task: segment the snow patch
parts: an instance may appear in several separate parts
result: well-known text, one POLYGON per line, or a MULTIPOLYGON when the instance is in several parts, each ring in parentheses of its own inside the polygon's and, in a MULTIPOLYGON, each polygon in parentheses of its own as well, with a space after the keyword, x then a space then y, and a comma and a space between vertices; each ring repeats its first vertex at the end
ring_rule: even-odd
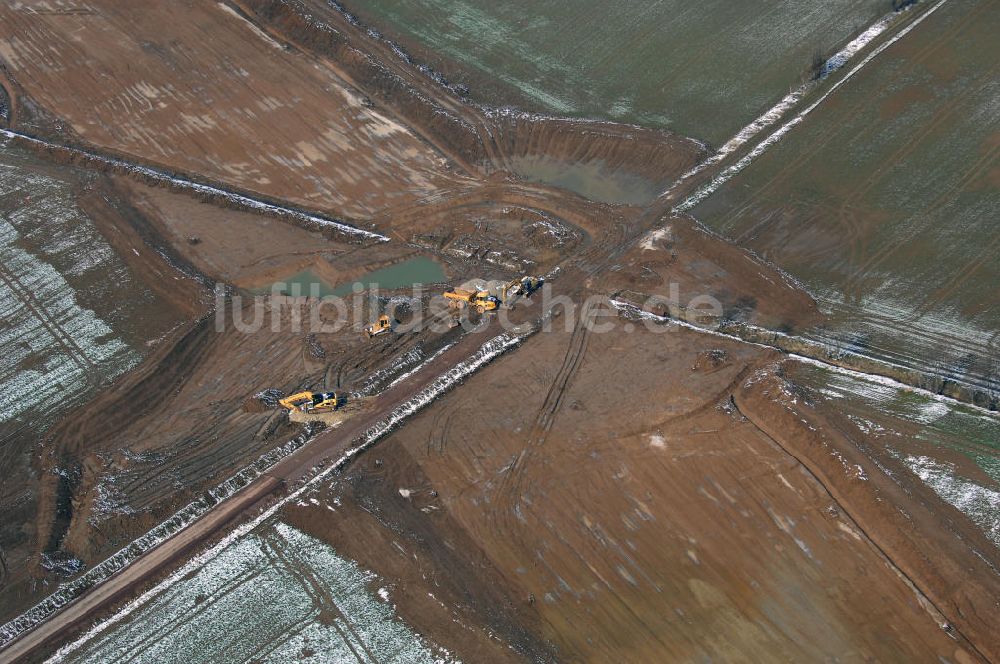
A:
POLYGON ((662 228, 654 230, 647 234, 639 246, 641 250, 645 251, 658 249, 657 243, 660 242, 670 241, 672 237, 672 227, 668 225, 662 228))
POLYGON ((941 498, 969 517, 973 522, 977 524, 996 545, 1000 548, 1000 492, 980 485, 956 474, 956 468, 951 464, 939 462, 927 456, 907 455, 904 460, 908 467, 941 498))
POLYGON ((274 48, 279 50, 283 50, 283 46, 255 24, 227 5, 218 1, 217 6, 222 10, 236 18, 249 28, 254 34, 274 48))
POLYGON ((441 661, 428 644, 397 617, 391 604, 379 600, 368 588, 376 576, 339 555, 330 546, 280 521, 271 521, 265 527, 236 540, 173 585, 166 587, 137 613, 135 620, 122 623, 115 629, 60 650, 51 661, 207 662, 216 660, 249 661, 257 660, 311 662, 356 661, 357 653, 377 654, 380 662, 403 664, 441 661))

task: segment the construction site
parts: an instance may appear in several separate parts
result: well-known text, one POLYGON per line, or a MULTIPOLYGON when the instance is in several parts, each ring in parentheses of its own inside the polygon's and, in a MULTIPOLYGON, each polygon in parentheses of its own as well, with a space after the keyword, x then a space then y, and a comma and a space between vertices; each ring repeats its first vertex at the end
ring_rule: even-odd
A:
POLYGON ((817 2, 807 14, 775 0, 760 17, 667 3, 679 22, 654 28, 643 2, 608 20, 607 36, 584 9, 560 0, 513 15, 474 0, 424 0, 426 19, 390 0, 359 7, 321 0, 187 0, 138 5, 117 0, 21 0, 0 5, 0 606, 0 661, 33 662, 978 662, 1000 661, 1000 360, 995 300, 996 115, 996 64, 982 65, 998 15, 984 0, 941 0, 894 5, 840 0, 841 19, 817 2), (881 80, 903 83, 881 119, 913 136, 880 135, 878 158, 867 153, 858 95, 881 80), (970 113, 982 114, 973 136, 947 156, 957 175, 929 194, 916 186, 937 142, 970 113), (765 49, 746 80, 709 91, 740 37, 765 49), (797 61, 818 31, 829 41, 819 64, 797 61), (685 41, 654 59, 650 44, 668 38, 685 41), (632 32, 651 73, 618 38, 632 32), (900 181, 924 204, 895 203, 900 181), (930 222, 945 210, 962 222, 950 230, 930 222), (571 26, 576 44, 567 51, 558 35, 571 26), (635 90, 619 79, 631 66, 635 90))

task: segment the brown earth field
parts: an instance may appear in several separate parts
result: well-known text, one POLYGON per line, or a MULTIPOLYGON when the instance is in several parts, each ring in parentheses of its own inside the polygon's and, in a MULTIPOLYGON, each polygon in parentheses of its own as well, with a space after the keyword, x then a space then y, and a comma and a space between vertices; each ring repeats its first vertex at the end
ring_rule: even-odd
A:
MULTIPOLYGON (((74 283, 72 267, 57 264, 81 308, 102 315, 137 351, 132 363, 40 417, 34 429, 4 429, 0 617, 9 621, 83 569, 91 568, 255 460, 304 433, 273 401, 301 389, 336 390, 348 396, 347 424, 322 433, 251 483, 252 507, 271 503, 351 445, 391 409, 479 345, 463 328, 423 326, 367 340, 360 328, 378 314, 391 311, 405 323, 434 309, 441 282, 415 298, 404 288, 360 293, 345 312, 318 309, 323 331, 306 328, 315 300, 281 296, 257 306, 251 293, 306 270, 335 287, 418 257, 436 262, 448 283, 546 274, 551 294, 579 304, 591 296, 599 330, 584 325, 578 309, 519 301, 513 319, 552 324, 428 406, 314 492, 320 505, 288 504, 281 518, 328 543, 390 586, 400 617, 422 636, 466 661, 992 661, 1000 657, 997 623, 1000 558, 981 532, 818 394, 807 399, 779 351, 671 322, 674 318, 710 327, 722 320, 793 331, 824 322, 813 298, 773 266, 683 217, 668 217, 669 201, 624 205, 516 170, 523 159, 592 166, 601 177, 643 180, 661 191, 706 155, 696 140, 630 126, 502 113, 472 105, 345 18, 334 4, 310 0, 181 0, 143 5, 109 0, 4 3, 0 8, 1 119, 15 133, 0 144, 3 217, 17 220, 35 194, 10 176, 44 171, 104 239, 107 266, 74 283), (270 213, 136 175, 134 165, 275 204, 270 213), (308 210, 382 233, 388 242, 364 239, 281 216, 282 209, 308 210), (611 308, 608 297, 646 309, 652 317, 611 308), (393 382, 430 357, 432 361, 405 381, 393 382), (119 316, 107 303, 132 302, 119 316)), ((128 599, 125 591, 64 628, 30 654, 34 658, 51 652, 128 599)), ((161 548, 159 566, 128 591, 147 585, 192 550, 161 548)), ((45 257, 38 239, 0 246, 18 256, 45 257)), ((29 288, 14 289, 13 310, 37 310, 29 288)), ((45 362, 44 349, 27 348, 17 371, 45 362)), ((216 541, 232 523, 227 517, 200 542, 216 541)), ((57 341, 72 335, 47 327, 57 341)))
MULTIPOLYGON (((203 286, 204 309, 177 328, 138 366, 48 429, 27 490, 37 502, 37 514, 21 513, 29 547, 5 553, 12 573, 5 580, 5 589, 17 596, 3 607, 11 615, 48 592, 48 584, 60 578, 39 567, 40 555, 74 558, 90 563, 103 559, 251 461, 300 433, 280 412, 262 405, 253 395, 270 388, 286 394, 301 389, 376 389, 373 374, 387 364, 386 381, 405 368, 400 361, 410 353, 429 354, 453 335, 423 332, 365 342, 353 308, 342 318, 329 307, 320 311, 326 324, 340 323, 339 331, 313 334, 304 330, 312 310, 306 300, 282 297, 268 303, 260 322, 260 330, 250 333, 234 325, 234 315, 249 324, 254 318, 252 302, 233 297, 213 313, 211 295, 203 286), (292 326, 293 311, 301 317, 303 330, 292 326)), ((249 265, 256 277, 267 266, 279 277, 299 270, 303 253, 319 261, 336 260, 335 278, 350 279, 351 264, 380 266, 415 252, 398 245, 378 245, 366 250, 338 243, 281 221, 211 206, 173 193, 121 181, 111 184, 131 196, 131 217, 122 226, 135 232, 210 285, 214 281, 239 283, 249 265)), ((362 298, 360 316, 366 321, 381 301, 362 298)))
POLYGON ((26 2, 0 7, 0 52, 7 74, 27 99, 13 104, 39 106, 64 120, 48 131, 24 122, 25 129, 76 144, 96 146, 177 172, 188 173, 354 220, 366 220, 388 209, 478 185, 470 176, 502 167, 506 157, 538 154, 577 161, 596 159, 610 172, 622 168, 665 184, 695 162, 703 148, 693 141, 651 130, 567 121, 527 122, 503 116, 485 122, 482 114, 435 90, 441 109, 406 87, 413 75, 392 57, 378 62, 357 47, 386 48, 358 31, 350 34, 341 14, 322 3, 307 4, 270 2, 224 3, 201 0, 145 6, 110 1, 67 4, 63 10, 43 11, 26 2), (176 11, 184 11, 185 21, 173 20, 176 11), (451 143, 435 139, 435 129, 451 143))
POLYGON ((768 328, 789 331, 822 319, 812 298, 783 274, 749 253, 710 234, 689 217, 675 216, 660 228, 652 231, 622 255, 603 280, 607 290, 621 299, 657 315, 710 324, 723 321, 742 322, 768 328), (696 260, 686 260, 688 256, 696 256, 696 260), (718 309, 711 307, 717 301, 718 309))
MULTIPOLYGON (((565 661, 936 661, 976 661, 976 651, 960 635, 940 629, 941 609, 991 611, 994 592, 968 583, 954 587, 942 582, 965 564, 985 566, 951 533, 932 544, 902 527, 895 505, 905 504, 911 521, 933 529, 933 514, 911 506, 895 482, 856 449, 855 444, 820 407, 804 407, 780 376, 774 352, 681 329, 624 333, 618 320, 606 334, 577 330, 538 335, 512 356, 502 359, 438 402, 317 493, 321 504, 286 507, 288 522, 327 541, 392 584, 394 599, 417 630, 472 661, 511 657, 565 661), (910 576, 932 581, 933 600, 914 588, 910 576), (956 557, 928 565, 925 556, 951 549, 956 557)), ((989 639, 989 613, 982 613, 977 636, 989 639)), ((975 530, 965 523, 964 536, 975 538, 975 530)))

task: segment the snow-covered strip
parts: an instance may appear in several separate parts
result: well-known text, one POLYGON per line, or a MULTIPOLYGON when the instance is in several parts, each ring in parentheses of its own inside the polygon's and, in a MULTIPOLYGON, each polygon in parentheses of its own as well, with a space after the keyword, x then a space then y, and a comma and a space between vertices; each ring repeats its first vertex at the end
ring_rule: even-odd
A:
POLYGON ((254 23, 246 18, 234 9, 222 2, 217 2, 217 5, 220 9, 238 20, 248 27, 250 31, 270 46, 278 50, 283 50, 284 47, 266 32, 260 28, 254 23))
POLYGON ((994 543, 1000 546, 1000 492, 980 485, 960 476, 956 475, 954 467, 950 464, 938 462, 926 456, 907 455, 904 460, 908 467, 941 498, 966 515, 981 528, 994 543))
POLYGON ((475 353, 440 376, 427 387, 396 408, 385 418, 362 434, 356 446, 347 450, 338 460, 321 471, 297 489, 265 510, 254 519, 244 523, 231 531, 215 545, 197 555, 150 590, 129 602, 107 619, 95 625, 75 641, 63 647, 50 662, 57 662, 95 637, 116 624, 169 588, 217 557, 230 545, 257 528, 288 504, 296 502, 319 485, 333 473, 340 470, 359 454, 373 445, 405 420, 418 412, 465 379, 507 351, 517 346, 538 330, 536 326, 520 334, 502 333, 483 344, 475 353))
POLYGON ((407 371, 396 378, 385 388, 389 389, 405 380, 422 369, 453 346, 458 342, 451 342, 444 346, 418 365, 407 371))
MULTIPOLYGON (((734 164, 728 167, 686 199, 673 208, 673 212, 685 212, 701 202, 779 141, 836 90, 855 75, 870 62, 916 27, 943 5, 948 0, 939 0, 936 4, 895 35, 876 48, 804 110, 765 139, 746 155, 734 164)), ((772 125, 800 100, 812 84, 807 84, 785 97, 781 102, 735 136, 715 155, 681 177, 665 195, 674 190, 676 185, 722 159, 745 143, 762 130, 772 125)), ((831 72, 841 68, 855 55, 886 30, 897 14, 892 13, 879 20, 827 61, 824 71, 824 77, 831 72)))
POLYGON ((96 162, 178 188, 213 197, 219 197, 240 208, 280 217, 290 218, 320 227, 332 228, 341 233, 385 242, 390 241, 388 237, 324 217, 307 213, 299 210, 270 203, 242 194, 175 176, 160 170, 116 158, 107 157, 91 151, 46 141, 18 132, 0 128, 0 136, 12 140, 26 142, 43 148, 63 150, 96 162))
MULTIPOLYGON (((857 371, 809 357, 793 353, 786 353, 797 361, 826 369, 839 374, 866 381, 873 384, 919 395, 933 400, 939 403, 941 407, 958 408, 968 411, 972 414, 994 421, 1000 417, 1000 413, 966 402, 962 401, 915 386, 900 382, 885 376, 857 371)), ((927 415, 936 412, 939 418, 943 412, 938 407, 934 410, 928 410, 927 415)))
POLYGON ((217 557, 154 599, 132 620, 91 640, 74 652, 61 652, 54 661, 87 662, 144 662, 181 661, 192 664, 224 660, 316 663, 370 661, 400 664, 452 661, 446 652, 440 653, 401 621, 390 602, 370 590, 377 576, 340 555, 329 545, 280 521, 273 521, 222 551, 217 557))
POLYGON ((183 508, 145 534, 89 570, 78 578, 64 585, 30 609, 0 628, 0 648, 45 620, 89 589, 105 581, 144 554, 191 525, 220 502, 228 498, 260 476, 276 463, 302 447, 311 440, 312 429, 307 428, 305 432, 282 445, 261 455, 258 459, 183 508))
POLYGON ((379 386, 388 381, 396 374, 419 363, 424 356, 424 352, 422 346, 418 344, 403 355, 390 361, 387 366, 381 368, 371 373, 362 385, 354 392, 354 396, 358 397, 373 396, 379 392, 379 386))
POLYGON ((646 311, 629 302, 619 300, 612 298, 608 301, 616 310, 636 318, 664 325, 673 325, 706 334, 764 348, 772 349, 773 347, 761 343, 746 341, 740 337, 699 326, 679 319, 661 316, 646 311))
POLYGON ((709 158, 699 163, 684 173, 676 180, 662 193, 660 197, 668 197, 689 179, 720 162, 741 147, 759 133, 779 120, 800 101, 805 91, 809 89, 809 85, 805 84, 799 88, 783 97, 778 103, 751 123, 742 129, 709 158))
MULTIPOLYGON (((890 388, 920 395, 938 402, 946 406, 960 408, 993 420, 1000 418, 1000 413, 969 403, 901 382, 886 376, 862 372, 844 367, 819 359, 792 352, 780 347, 748 340, 736 335, 713 330, 674 318, 664 317, 645 311, 631 303, 610 298, 609 303, 617 310, 639 319, 647 320, 660 324, 670 324, 706 334, 763 348, 777 350, 797 361, 826 369, 836 373, 890 388)), ((797 337, 752 326, 746 326, 750 329, 765 331, 770 334, 800 341, 805 344, 820 345, 797 337)))
MULTIPOLYGON (((12 421, 53 398, 55 385, 61 399, 72 403, 99 378, 116 376, 134 367, 141 359, 141 355, 128 346, 96 312, 80 305, 79 296, 56 267, 45 259, 58 255, 75 257, 74 276, 90 271, 114 269, 115 263, 111 251, 88 222, 75 224, 73 209, 51 201, 47 193, 39 193, 33 203, 7 218, 0 218, 0 320, 5 322, 0 328, 0 423, 12 421), (74 228, 72 232, 46 244, 37 256, 23 249, 25 239, 14 224, 30 228, 35 219, 44 219, 45 230, 74 228), (23 362, 39 358, 38 367, 24 367, 23 362)), ((44 190, 47 182, 31 176, 11 183, 0 173, 0 195, 23 187, 29 191, 44 190)))
POLYGON ((664 194, 669 194, 685 181, 721 161, 744 145, 760 132, 774 124, 799 102, 809 90, 832 73, 842 68, 853 57, 887 29, 897 18, 900 12, 891 12, 878 20, 826 61, 818 79, 804 83, 798 88, 789 93, 776 104, 752 122, 743 128, 708 159, 700 163, 682 175, 664 194))

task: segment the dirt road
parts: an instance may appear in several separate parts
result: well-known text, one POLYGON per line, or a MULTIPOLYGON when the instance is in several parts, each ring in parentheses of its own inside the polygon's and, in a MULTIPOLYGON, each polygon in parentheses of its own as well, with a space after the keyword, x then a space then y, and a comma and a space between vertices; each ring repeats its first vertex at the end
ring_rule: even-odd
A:
POLYGON ((122 571, 89 591, 48 620, 12 643, 3 653, 5 661, 29 661, 53 643, 57 634, 60 642, 69 631, 79 628, 90 618, 125 597, 136 588, 207 541, 238 518, 248 513, 279 489, 312 473, 317 466, 338 458, 358 441, 368 429, 385 418, 397 407, 412 397, 457 363, 468 357, 500 329, 494 322, 481 330, 464 334, 453 346, 383 393, 369 409, 340 427, 319 435, 310 443, 285 459, 265 474, 208 512, 200 519, 134 562, 122 571))
POLYGON ((267 496, 282 484, 279 480, 265 475, 210 511, 202 518, 141 558, 107 581, 97 586, 69 605, 50 620, 46 621, 11 644, 2 654, 5 661, 28 661, 41 648, 62 638, 67 632, 80 626, 92 615, 124 597, 144 581, 162 571, 184 554, 203 543, 206 539, 267 496))

